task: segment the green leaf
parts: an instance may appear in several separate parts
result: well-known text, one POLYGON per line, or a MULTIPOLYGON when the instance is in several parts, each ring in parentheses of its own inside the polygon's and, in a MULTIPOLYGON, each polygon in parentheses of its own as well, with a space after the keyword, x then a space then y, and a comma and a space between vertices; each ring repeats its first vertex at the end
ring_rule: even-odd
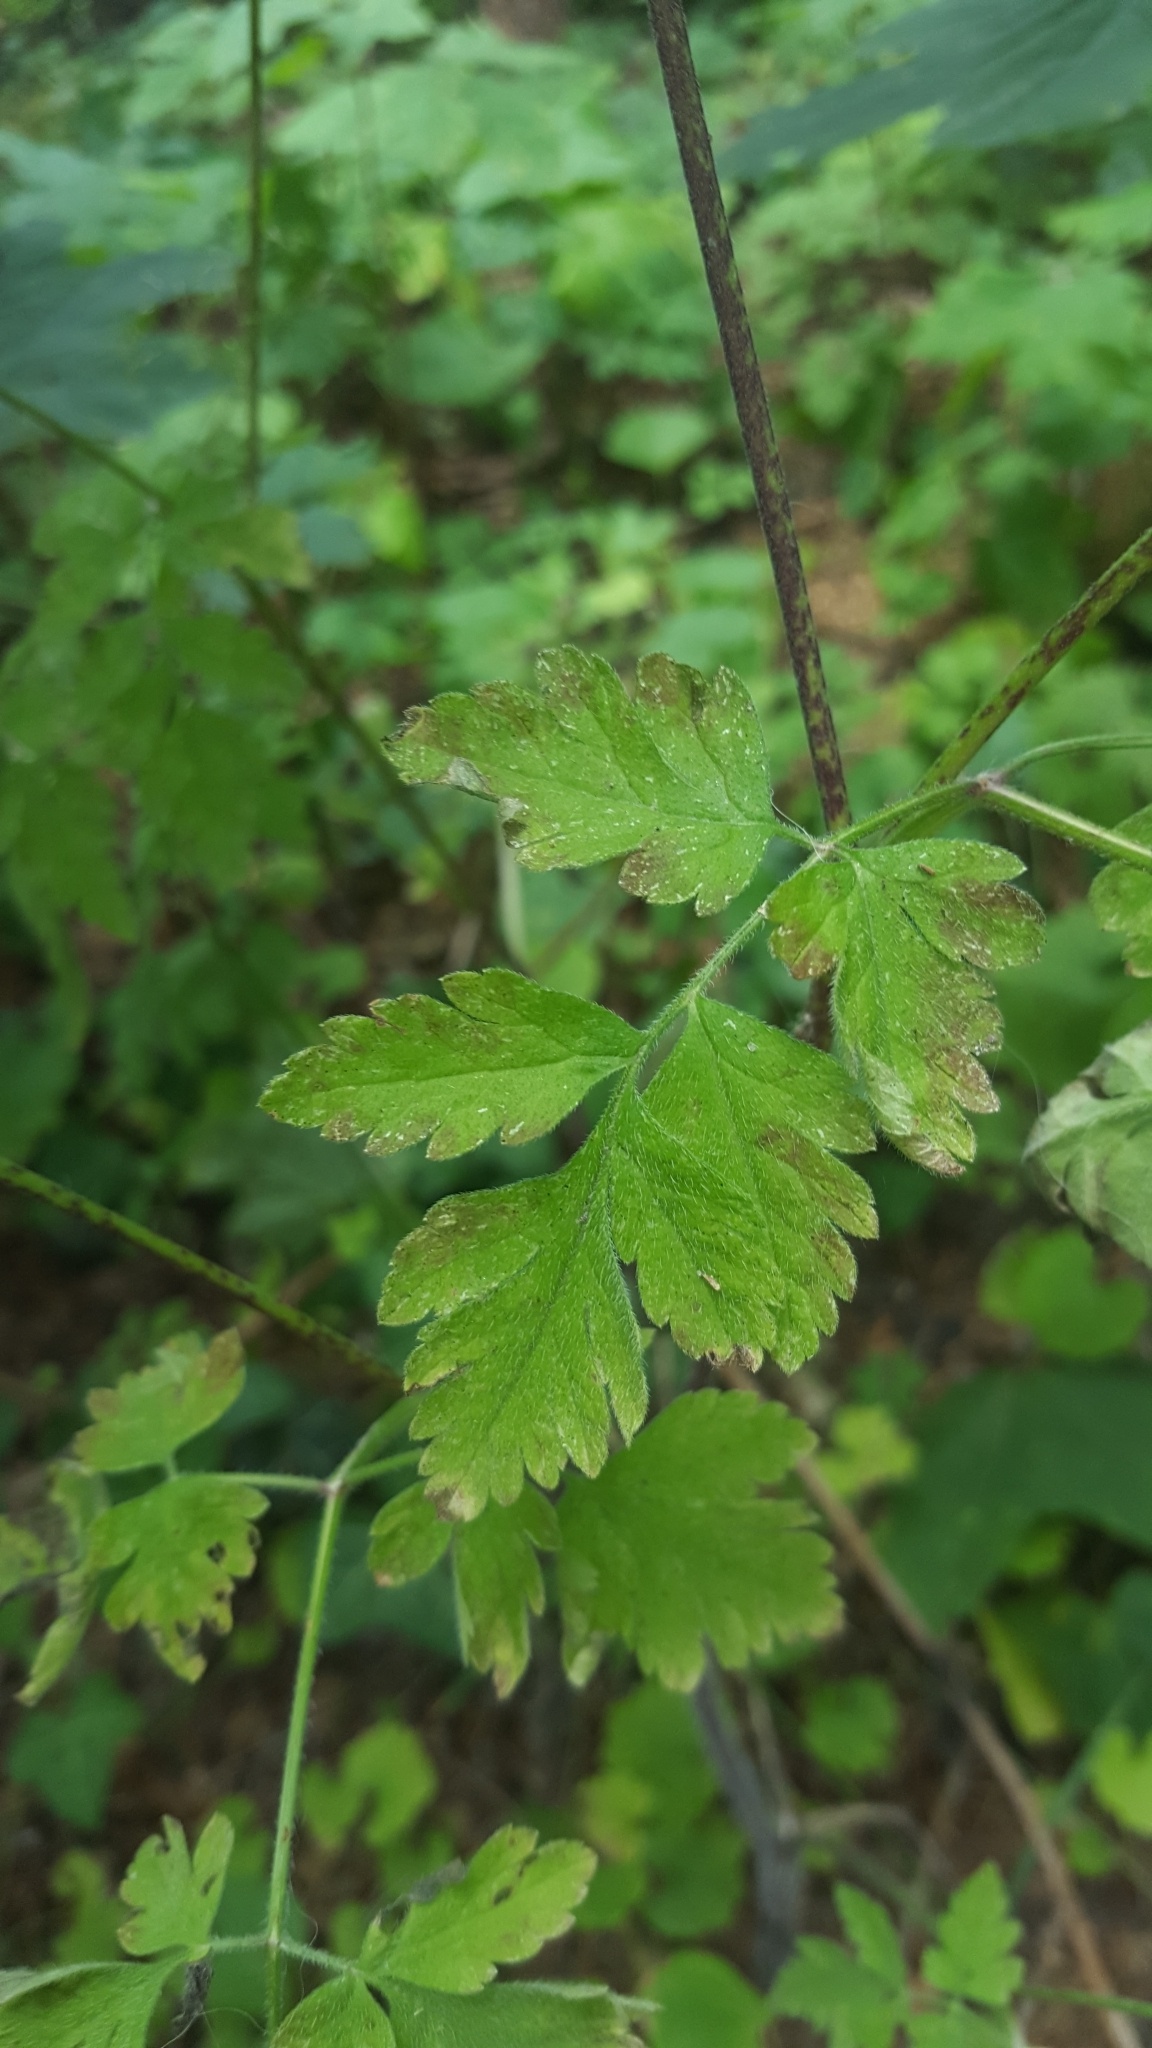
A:
POLYGON ((1145 1836, 1152 1835, 1152 1732, 1138 1739, 1128 1727, 1110 1727, 1091 1748, 1090 1779, 1093 1794, 1099 1804, 1126 1828, 1145 1836))
POLYGON ((805 1748, 825 1770, 835 1775, 865 1775, 890 1769, 900 1726, 899 1704, 891 1688, 882 1680, 864 1675, 816 1686, 805 1703, 802 1740, 805 1748))
POLYGON ((527 1486, 516 1501, 505 1508, 491 1501, 478 1519, 458 1526, 453 1543, 457 1615, 462 1653, 479 1671, 492 1671, 498 1697, 508 1697, 523 1674, 529 1659, 529 1615, 543 1613, 545 1594, 537 1550, 554 1550, 560 1541, 555 1509, 536 1489, 527 1486))
POLYGON ((1152 1264, 1152 1023, 1145 1023, 1104 1049, 1084 1073, 1054 1096, 1029 1136, 1023 1155, 1050 1200, 1059 1208, 1071 1210, 1091 1227, 1108 1235, 1148 1266, 1152 1264))
POLYGON ((621 1148, 613 1172, 613 1230, 621 1256, 636 1263, 643 1306, 656 1324, 669 1323, 676 1342, 691 1355, 767 1349, 786 1369, 800 1365, 837 1325, 835 1297, 852 1294, 856 1267, 841 1230, 872 1237, 877 1229, 871 1197, 861 1178, 832 1156, 831 1149, 860 1150, 873 1144, 867 1117, 836 1060, 720 1002, 694 1002, 678 1042, 641 1099, 627 1097, 618 1128, 621 1148))
POLYGON ((387 1994, 398 2048, 641 2048, 630 2027, 625 2004, 597 1986, 568 1983, 547 1984, 517 1983, 492 1985, 469 1997, 457 1996, 389 1980, 387 1994))
POLYGON ((0 1600, 4 1599, 25 1585, 43 1576, 49 1569, 48 1554, 43 1543, 31 1532, 0 1516, 0 1600))
MULTIPOLYGON (((1110 861, 1095 877, 1090 890, 1090 900, 1098 922, 1105 930, 1123 934, 1125 939, 1124 956, 1131 974, 1141 977, 1152 976, 1152 877, 1122 861, 1110 861)), ((1125 836, 1145 845, 1152 845, 1152 806, 1147 806, 1124 820, 1118 828, 1125 836)))
POLYGON ((332 1980, 307 1996, 283 2021, 273 2037, 272 2048, 395 2048, 396 2038, 387 2015, 360 1978, 351 1974, 332 1980))
POLYGON ((921 1965, 923 1977, 938 1990, 991 2007, 1006 2007, 1024 1979, 1024 1963, 1016 1952, 1021 1933, 1020 1923, 1009 1917, 1007 1891, 997 1866, 988 1861, 953 1894, 937 1925, 937 1944, 926 1950, 921 1965))
POLYGON ((267 1498, 253 1488, 215 1475, 180 1475, 139 1496, 106 1510, 95 1522, 89 1536, 88 1562, 98 1571, 124 1567, 102 1603, 104 1615, 114 1630, 122 1632, 139 1623, 145 1627, 160 1655, 178 1675, 190 1681, 199 1677, 206 1665, 196 1640, 202 1624, 222 1634, 231 1629, 231 1599, 234 1580, 250 1576, 255 1564, 256 1538, 254 1523, 267 1509, 267 1498))
POLYGON ((139 1704, 103 1672, 95 1672, 83 1678, 60 1708, 41 1707, 21 1720, 7 1754, 6 1771, 13 1782, 31 1786, 55 1813, 78 1828, 95 1829, 102 1824, 117 1754, 123 1743, 139 1729, 144 1718, 139 1704))
POLYGON ((42 1973, 14 1972, 0 1976, 0 2048, 145 2048, 152 2015, 173 1965, 172 1958, 148 1965, 123 1963, 70 1966, 42 1973))
POLYGON ((652 2036, 653 2048, 745 2048, 763 2048, 766 2007, 764 1999, 726 1960, 706 1952, 685 1950, 664 1963, 645 1989, 658 2009, 652 2036))
POLYGON ((389 1324, 409 1323, 435 1310, 437 1319, 423 1330, 406 1368, 409 1386, 431 1386, 412 1424, 412 1435, 432 1439, 421 1465, 431 1492, 452 1517, 474 1518, 490 1496, 506 1506, 520 1494, 524 1470, 544 1487, 554 1486, 566 1461, 595 1473, 607 1456, 610 1407, 625 1438, 632 1436, 646 1412, 647 1390, 636 1326, 609 1234, 603 1122, 573 1160, 556 1175, 442 1201, 398 1248, 381 1296, 380 1321, 389 1324))
POLYGON ((875 1900, 851 1885, 839 1884, 834 1889, 835 1904, 842 1925, 861 1963, 875 1974, 895 1994, 902 1994, 905 1982, 905 1967, 898 1933, 887 1911, 875 1900))
POLYGON ((96 1602, 98 1573, 88 1554, 89 1529, 105 1507, 108 1495, 102 1478, 78 1465, 62 1462, 53 1466, 49 1494, 60 1516, 62 1535, 51 1560, 56 1576, 58 1612, 38 1648, 28 1678, 17 1698, 26 1706, 37 1705, 66 1669, 79 1647, 96 1602))
POLYGON ((244 1385, 243 1351, 237 1330, 223 1331, 205 1348, 193 1334, 181 1334, 161 1346, 151 1367, 122 1377, 113 1389, 97 1388, 88 1395, 88 1407, 96 1422, 79 1433, 74 1444, 75 1454, 89 1467, 102 1472, 120 1472, 164 1463, 177 1448, 209 1427, 237 1401, 244 1385))
POLYGON ((536 1954, 543 1944, 571 1927, 573 1911, 584 1895, 596 1863, 595 1853, 577 1841, 550 1841, 538 1850, 535 1830, 508 1826, 498 1831, 478 1851, 459 1880, 444 1886, 429 1903, 413 1903, 397 1933, 387 1936, 377 1922, 367 1936, 360 1964, 371 1975, 458 1994, 477 1992, 493 1978, 498 1962, 521 1962, 536 1954))
POLYGON ((828 1631, 839 1612, 827 1566, 828 1544, 806 1527, 807 1513, 799 1502, 762 1499, 760 1489, 780 1481, 812 1440, 806 1428, 778 1405, 762 1403, 754 1393, 705 1391, 679 1397, 654 1419, 630 1448, 615 1455, 595 1481, 571 1478, 560 1503, 560 1585, 569 1671, 583 1680, 594 1666, 603 1636, 618 1633, 636 1653, 641 1668, 675 1689, 690 1690, 703 1672, 706 1638, 725 1667, 738 1668, 779 1641, 828 1631))
POLYGON ((636 1052, 641 1036, 611 1012, 573 996, 556 993, 504 969, 456 974, 443 978, 448 1005, 419 994, 373 1004, 371 1017, 338 1017, 324 1024, 326 1042, 296 1054, 264 1093, 261 1106, 288 1124, 320 1128, 329 1139, 366 1138, 369 1153, 390 1154, 427 1137, 429 1158, 452 1158, 477 1146, 498 1129, 505 1144, 524 1144, 553 1128, 598 1081, 618 1071, 636 1052))
POLYGON ((935 840, 819 856, 779 886, 769 901, 773 948, 798 979, 834 973, 833 1009, 838 1039, 850 1070, 862 1083, 881 1128, 898 1148, 933 1172, 956 1173, 975 1155, 975 1137, 962 1111, 991 1113, 999 1102, 976 1055, 1000 1044, 1000 1021, 987 972, 1026 964, 1038 957, 1042 936, 1041 912, 1031 898, 1008 884, 1023 864, 1003 849, 969 841, 935 840))
POLYGON ((435 1503, 420 1483, 395 1496, 382 1507, 373 1520, 369 1534, 368 1565, 378 1583, 385 1586, 399 1586, 422 1576, 440 1560, 451 1541, 453 1525, 438 1513, 435 1503))
POLYGON ((1043 1233, 1029 1228, 1002 1240, 981 1275, 980 1306, 987 1314, 1026 1326, 1047 1350, 1069 1358, 1098 1359, 1127 1349, 1149 1314, 1148 1287, 1129 1275, 1106 1280, 1097 1277, 1095 1251, 1081 1231, 1073 1226, 1043 1233))
POLYGON ((336 1848, 356 1829, 371 1846, 381 1851, 403 1836, 437 1793, 437 1774, 416 1731, 399 1722, 385 1718, 345 1745, 335 1773, 318 1764, 309 1765, 302 1776, 301 1807, 305 1821, 322 1846, 336 1848))
POLYGON ((540 655, 535 689, 495 682, 467 695, 445 694, 417 710, 391 752, 405 782, 440 782, 497 800, 509 845, 530 869, 583 866, 627 854, 621 885, 655 902, 672 903, 694 898, 701 915, 720 909, 748 883, 775 828, 762 733, 753 704, 736 676, 722 668, 710 684, 697 672, 659 655, 645 656, 638 665, 635 698, 629 698, 614 671, 602 660, 565 647, 540 655))
POLYGON ((234 1842, 234 1826, 224 1813, 216 1812, 206 1822, 191 1856, 182 1825, 168 1815, 162 1819, 163 1835, 149 1836, 138 1850, 121 1884, 120 1895, 133 1912, 118 1934, 122 1946, 129 1955, 146 1956, 177 1947, 192 1959, 206 1955, 234 1842))
POLYGON ((988 2015, 963 2006, 955 2005, 945 2012, 922 2012, 911 2015, 908 2025, 909 2048, 1017 2048, 1019 2037, 1007 2014, 988 2015))
POLYGON ((772 1987, 768 2003, 773 2014, 803 2019, 826 2036, 829 2048, 891 2048, 905 2013, 905 1998, 880 1976, 837 1944, 820 1937, 804 1936, 798 1941, 795 1955, 784 1965, 772 1987))

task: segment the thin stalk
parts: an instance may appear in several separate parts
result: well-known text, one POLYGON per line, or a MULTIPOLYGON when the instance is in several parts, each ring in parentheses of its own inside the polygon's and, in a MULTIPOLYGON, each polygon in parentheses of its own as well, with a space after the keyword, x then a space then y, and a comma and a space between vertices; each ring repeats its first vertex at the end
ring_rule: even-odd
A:
POLYGON ((0 1156, 0 1182, 43 1201, 64 1213, 114 1234, 241 1301, 309 1343, 325 1345, 362 1371, 370 1371, 376 1383, 390 1393, 401 1385, 394 1374, 360 1346, 248 1280, 121 1214, 32 1170, 0 1156))
POLYGON ((421 1447, 415 1447, 357 1468, 355 1473, 347 1484, 357 1487, 373 1479, 417 1462, 423 1454, 421 1447))
POLYGON ((1113 1994, 1106 1995, 1055 1987, 1027 1984, 1019 1995, 1024 1999, 1064 2003, 1107 2012, 1111 2011, 1152 2020, 1152 2003, 1113 1994))
POLYGON ((739 275, 681 0, 649 0, 649 17, 742 436, 754 484, 758 512, 772 564, 789 655, 793 669, 824 819, 830 832, 851 822, 846 783, 788 490, 739 275))
POLYGON ((342 1486, 333 1483, 324 1502, 295 1674, 275 1827, 267 1922, 266 2013, 269 2038, 274 2034, 282 2015, 284 1932, 289 1903, 291 1865, 298 1796, 311 1695, 319 1652, 321 1630, 345 1495, 342 1486))
POLYGON ((995 773, 998 778, 1005 779, 1037 762, 1056 757, 1099 751, 1145 749, 1152 747, 1152 734, 1146 730, 1142 732, 1107 734, 1092 734, 1043 743, 996 767, 995 773))
POLYGON ((1026 793, 1002 787, 995 778, 975 778, 964 786, 972 792, 973 799, 984 806, 1020 820, 1051 835, 1082 846, 1106 859, 1118 860, 1152 873, 1152 849, 1125 835, 1091 823, 1026 793))
POLYGON ((249 238, 246 286, 246 410, 247 422, 246 477, 250 497, 255 500, 259 494, 262 465, 260 410, 262 382, 263 326, 264 198, 264 108, 261 0, 248 0, 248 62, 249 86, 248 133, 248 222, 249 238))
POLYGON ((904 829, 931 818, 938 824, 946 822, 965 808, 970 800, 967 782, 941 788, 923 789, 888 805, 833 835, 833 843, 838 846, 850 846, 877 835, 884 839, 906 837, 904 829))
POLYGON ((326 1495, 328 1491, 327 1482, 321 1479, 300 1475, 239 1471, 229 1469, 214 1475, 227 1481, 254 1487, 266 1492, 276 1491, 302 1493, 313 1497, 326 1495))
POLYGON ((1017 662, 999 689, 978 709, 942 751, 923 779, 927 786, 953 781, 1012 713, 1082 636, 1095 627, 1152 571, 1152 527, 1144 532, 1084 593, 1078 601, 1049 628, 1037 644, 1017 662))
POLYGON ((164 507, 170 503, 168 496, 110 450, 24 399, 4 385, 0 385, 0 401, 41 428, 48 437, 60 440, 99 464, 145 495, 157 506, 164 507))

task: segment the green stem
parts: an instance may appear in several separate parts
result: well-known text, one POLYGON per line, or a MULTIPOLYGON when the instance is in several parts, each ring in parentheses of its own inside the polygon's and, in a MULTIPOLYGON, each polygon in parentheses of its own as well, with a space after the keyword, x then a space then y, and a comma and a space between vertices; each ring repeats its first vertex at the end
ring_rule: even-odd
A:
POLYGON ((762 902, 663 1008, 645 1031, 640 1047, 618 1084, 618 1092, 629 1079, 634 1080, 663 1034, 681 1013, 688 1008, 698 994, 713 982, 765 923, 767 904, 762 902))
POLYGON ((369 1371, 378 1386, 399 1390, 398 1378, 360 1346, 248 1280, 121 1214, 10 1160, 0 1157, 0 1182, 42 1200, 63 1213, 110 1232, 241 1301, 309 1343, 322 1343, 362 1371, 369 1371))
POLYGON ((0 401, 41 428, 48 437, 62 441, 113 473, 161 507, 171 504, 168 496, 110 450, 24 399, 4 385, 0 385, 0 401))
POLYGON ((267 1951, 266 2012, 269 2038, 276 2032, 282 2014, 284 1933, 289 1904, 291 1864, 298 1796, 311 1695, 320 1646, 321 1629, 345 1495, 343 1485, 334 1477, 324 1503, 295 1674, 275 1827, 266 1934, 267 1951))
POLYGON ((1143 533, 1045 634, 1037 644, 1015 665, 999 689, 978 709, 937 757, 923 780, 927 786, 953 781, 1010 715, 1084 634, 1096 626, 1152 571, 1152 527, 1143 533))
POLYGON ((1092 734, 1049 742, 1033 748, 997 767, 995 772, 998 778, 1005 779, 1044 759, 1095 751, 1145 749, 1152 747, 1152 734, 1146 730, 1142 732, 1107 734, 1092 734))
POLYGON ((1107 860, 1118 860, 1152 873, 1152 849, 1122 834, 1091 823, 1025 793, 1001 787, 994 778, 975 778, 962 786, 971 792, 974 800, 986 807, 1016 818, 1051 835, 1082 846, 1107 860))
POLYGON ((1065 2003, 1105 2011, 1113 2010, 1139 2017, 1152 2019, 1152 2002, 1129 1998, 1111 1994, 1107 1995, 1040 1985, 1027 1984, 1019 1995, 1022 2000, 1030 2000, 1065 2003))
POLYGON ((892 803, 832 836, 832 843, 838 846, 854 845, 877 834, 885 838, 912 836, 899 829, 933 817, 942 824, 965 808, 970 800, 967 783, 942 788, 922 789, 892 803))
POLYGON ((772 565, 785 633, 825 823, 830 832, 851 822, 847 787, 787 484, 743 293, 681 0, 649 0, 649 17, 735 406, 753 482, 760 520, 772 565))
POLYGON ((267 1492, 280 1491, 302 1493, 315 1497, 326 1495, 329 1489, 327 1481, 302 1475, 239 1471, 229 1470, 219 1472, 216 1476, 231 1482, 252 1486, 267 1492))
POLYGON ((255 500, 259 494, 262 464, 260 414, 263 335, 262 281, 264 246, 264 127, 261 0, 248 0, 248 33, 249 109, 248 132, 248 214, 249 242, 246 287, 246 375, 247 431, 246 470, 249 495, 255 500))
POLYGON ((416 1447, 373 1462, 357 1468, 348 1485, 357 1487, 373 1479, 418 1462, 422 1454, 422 1449, 416 1447))

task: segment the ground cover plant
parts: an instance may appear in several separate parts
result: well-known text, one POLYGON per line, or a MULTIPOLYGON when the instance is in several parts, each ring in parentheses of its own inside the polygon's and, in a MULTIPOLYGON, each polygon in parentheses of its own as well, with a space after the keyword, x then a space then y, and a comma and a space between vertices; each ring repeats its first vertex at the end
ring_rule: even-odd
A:
POLYGON ((1137 2040, 1152 2011, 1146 1948, 1152 1794, 1148 1318, 1152 1153, 1151 517, 1146 23, 1123 0, 1028 0, 1010 36, 998 10, 787 4, 698 16, 653 0, 649 17, 494 2, 480 17, 398 0, 236 0, 122 19, 26 7, 7 16, 0 102, 0 516, 6 529, 0 681, 0 1181, 6 1189, 0 1639, 5 1675, 0 2048, 137 2048, 178 2039, 341 2048, 663 2048, 825 2040, 840 2048, 1137 2040))

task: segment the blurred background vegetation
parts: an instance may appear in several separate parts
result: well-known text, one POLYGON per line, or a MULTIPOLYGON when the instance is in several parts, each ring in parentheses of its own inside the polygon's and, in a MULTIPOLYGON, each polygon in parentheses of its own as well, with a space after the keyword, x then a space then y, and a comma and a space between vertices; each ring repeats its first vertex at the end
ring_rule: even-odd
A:
MULTIPOLYGON (((431 692, 529 674, 539 648, 572 639, 628 669, 645 650, 740 671, 764 718, 780 805, 808 826, 818 820, 774 599, 642 9, 614 0, 265 0, 264 244, 256 274, 249 242, 246 6, 8 0, 0 77, 0 399, 0 717, 0 1150, 278 1288, 399 1365, 404 1341, 373 1326, 389 1251, 432 1199, 556 1163, 580 1131, 452 1162, 370 1159, 259 1114, 262 1083, 328 1016, 496 959, 644 1020, 766 889, 765 875, 719 920, 626 899, 611 873, 528 875, 512 865, 479 802, 432 790, 401 806, 375 743, 431 692), (245 392, 256 277, 262 328, 257 489, 245 392)), ((692 21, 710 116, 729 157, 737 248, 784 448, 856 806, 899 795, 1034 636, 1152 517, 1152 116, 1141 101, 1152 60, 1120 4, 1084 7, 1131 38, 1095 98, 1021 93, 993 120, 962 37, 907 105, 813 99, 802 115, 763 116, 858 75, 857 38, 900 17, 891 0, 719 0, 692 21)), ((1012 838, 1052 919, 1042 966, 1002 980, 1001 1106, 963 1183, 943 1187, 891 1153, 869 1166, 884 1228, 838 1337, 804 1373, 804 1399, 831 1436, 825 1467, 934 1624, 958 1629, 1051 1807, 1118 1978, 1152 1996, 1146 1917, 1152 1886, 1152 1393, 1146 1274, 1045 1213, 1017 1164, 1037 1107, 1152 1005, 1086 907, 1088 857, 1012 838)), ((657 2048, 752 2048, 765 2027, 746 1841, 725 1807, 689 1709, 611 1662, 583 1696, 566 1690, 548 1614, 531 1674, 508 1703, 462 1666, 448 1580, 379 1591, 352 1522, 318 1692, 298 1889, 331 1947, 353 1947, 381 1888, 393 1893, 512 1814, 584 1833, 605 1861, 558 1967, 664 1997, 657 2048)), ((241 1829, 225 1932, 257 1916, 309 1526, 279 1508, 266 1525, 265 1563, 197 1696, 180 1690, 136 1643, 96 1633, 78 1676, 29 1715, 10 1704, 31 1653, 34 1601, 0 1606, 0 1963, 111 1954, 113 1876, 163 1810, 192 1823, 222 1799, 241 1829)), ((810 1925, 829 1925, 828 1880, 846 1872, 918 1924, 986 1854, 1014 1869, 1015 1832, 936 1692, 865 1590, 850 1583, 844 1633, 764 1666, 741 1709, 771 1701, 807 1842, 810 1925)), ((1 1203, 0 1446, 17 1508, 83 1416, 83 1400, 179 1327, 220 1325, 222 1304, 88 1229, 11 1195, 1 1203)), ((267 1330, 253 1332, 248 1390, 203 1457, 324 1473, 358 1432, 363 1387, 267 1330)), ((1152 736, 1152 593, 1137 593, 996 736, 990 762, 1089 728, 1152 736)), ((1152 797, 1152 749, 1042 759, 1030 786, 1109 825, 1152 797)), ((730 999, 789 1024, 805 998, 763 946, 740 959, 730 999)), ((260 1992, 241 1957, 219 1968, 205 2039, 251 2042, 260 1992)), ((649 1353, 658 1395, 688 1385, 690 1368, 662 1335, 649 1353)), ((1015 1869, 1025 1919, 1042 1944, 1046 1907, 1015 1869)), ((1076 2041, 1083 2022, 1044 2014, 1034 2040, 1076 2041)))

